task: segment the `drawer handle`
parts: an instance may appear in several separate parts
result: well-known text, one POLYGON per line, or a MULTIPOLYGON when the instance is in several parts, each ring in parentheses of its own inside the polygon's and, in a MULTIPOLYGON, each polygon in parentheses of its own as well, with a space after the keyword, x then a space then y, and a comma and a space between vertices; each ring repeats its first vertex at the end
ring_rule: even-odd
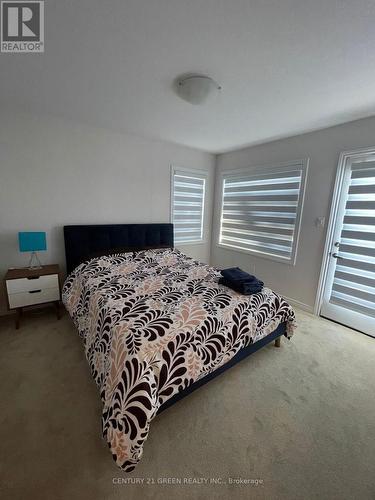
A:
POLYGON ((40 290, 33 290, 28 292, 32 294, 33 293, 39 293, 43 290, 39 289, 40 290))
POLYGON ((40 278, 40 276, 35 276, 31 277, 27 277, 28 280, 36 280, 40 278))

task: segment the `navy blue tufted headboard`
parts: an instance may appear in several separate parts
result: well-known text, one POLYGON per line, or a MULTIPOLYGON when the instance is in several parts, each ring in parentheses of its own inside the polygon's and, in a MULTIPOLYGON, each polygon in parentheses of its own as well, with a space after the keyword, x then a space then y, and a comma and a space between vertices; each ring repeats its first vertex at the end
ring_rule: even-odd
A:
POLYGON ((134 251, 151 248, 174 247, 173 234, 173 224, 167 223, 156 223, 154 224, 122 224, 100 225, 74 225, 64 226, 64 233, 66 260, 68 274, 82 262, 96 256, 103 255, 107 252, 122 252, 134 250, 134 251))

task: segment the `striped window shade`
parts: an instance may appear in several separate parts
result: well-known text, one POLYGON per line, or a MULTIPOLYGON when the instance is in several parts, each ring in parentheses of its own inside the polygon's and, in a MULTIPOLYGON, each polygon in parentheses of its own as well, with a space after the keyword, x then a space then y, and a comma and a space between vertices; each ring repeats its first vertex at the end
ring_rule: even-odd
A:
POLYGON ((337 260, 330 302, 375 318, 375 162, 356 163, 352 167, 339 246, 339 254, 341 258, 337 260))
POLYGON ((219 245, 241 251, 284 262, 295 263, 298 236, 302 211, 305 182, 307 170, 307 161, 301 161, 273 168, 251 169, 245 172, 237 173, 225 173, 223 177, 222 200, 222 208, 219 245))
POLYGON ((194 173, 194 171, 180 170, 173 169, 172 174, 172 221, 174 225, 174 239, 176 244, 183 244, 203 241, 204 227, 204 208, 205 194, 206 178, 205 174, 194 173))

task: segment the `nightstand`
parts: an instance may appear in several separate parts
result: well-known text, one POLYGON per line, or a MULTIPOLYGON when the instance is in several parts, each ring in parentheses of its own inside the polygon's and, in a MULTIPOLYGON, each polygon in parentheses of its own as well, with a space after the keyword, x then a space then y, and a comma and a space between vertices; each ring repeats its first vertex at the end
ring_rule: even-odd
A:
POLYGON ((58 265, 47 265, 37 269, 22 268, 14 269, 9 269, 5 276, 5 281, 9 310, 16 310, 16 330, 20 325, 20 319, 23 308, 41 304, 54 303, 56 308, 57 318, 60 319, 60 309, 59 305, 60 297, 60 271, 58 265))

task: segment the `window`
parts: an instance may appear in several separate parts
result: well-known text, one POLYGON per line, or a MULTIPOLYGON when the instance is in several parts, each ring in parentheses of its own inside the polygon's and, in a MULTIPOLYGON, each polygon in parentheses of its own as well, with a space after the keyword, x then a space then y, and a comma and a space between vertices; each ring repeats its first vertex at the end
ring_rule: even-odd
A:
POLYGON ((174 225, 174 239, 176 244, 183 244, 203 241, 204 211, 205 188, 206 182, 206 174, 194 171, 182 170, 172 168, 171 210, 172 214, 171 218, 174 225))
POLYGON ((249 169, 239 172, 228 172, 223 174, 222 207, 219 245, 241 251, 269 258, 294 264, 295 260, 303 202, 305 182, 307 170, 307 161, 300 161, 277 167, 249 169))

